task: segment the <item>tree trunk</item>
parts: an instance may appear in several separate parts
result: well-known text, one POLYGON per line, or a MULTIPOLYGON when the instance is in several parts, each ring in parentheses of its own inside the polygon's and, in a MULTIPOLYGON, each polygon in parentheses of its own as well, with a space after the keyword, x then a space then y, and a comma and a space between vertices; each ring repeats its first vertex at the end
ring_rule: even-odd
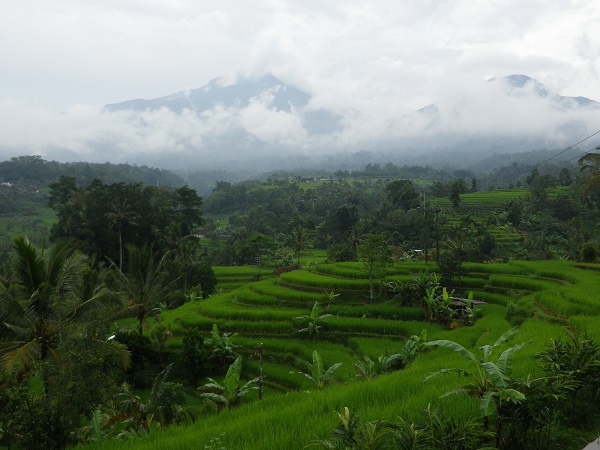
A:
POLYGON ((143 324, 145 317, 145 312, 141 311, 142 312, 138 312, 138 331, 140 336, 144 335, 143 334, 143 324))
POLYGON ((503 415, 502 408, 500 404, 497 404, 496 411, 496 448, 501 449, 503 440, 502 441, 503 421, 503 415))

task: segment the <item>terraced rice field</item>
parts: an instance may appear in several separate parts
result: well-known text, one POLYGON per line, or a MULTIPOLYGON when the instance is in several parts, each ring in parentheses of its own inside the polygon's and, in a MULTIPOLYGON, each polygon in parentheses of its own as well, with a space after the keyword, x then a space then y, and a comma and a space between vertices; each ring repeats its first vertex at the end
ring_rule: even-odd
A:
MULTIPOLYGON (((450 415, 479 415, 477 401, 464 396, 440 398, 441 394, 461 383, 461 379, 452 376, 440 377, 425 385, 422 380, 430 373, 445 367, 467 367, 462 359, 452 352, 436 349, 421 355, 406 369, 368 381, 358 381, 354 367, 359 355, 367 355, 373 359, 385 353, 399 350, 408 336, 427 330, 428 339, 451 339, 470 349, 490 343, 512 326, 505 317, 506 305, 510 302, 531 308, 535 315, 521 324, 516 342, 528 342, 515 356, 514 376, 523 377, 536 372, 532 358, 552 338, 565 337, 572 331, 585 332, 593 339, 600 340, 600 265, 557 261, 512 261, 507 264, 466 264, 469 274, 451 287, 460 293, 472 290, 476 299, 488 302, 480 307, 481 316, 473 326, 451 330, 439 324, 423 322, 420 308, 404 308, 386 301, 370 302, 364 284, 366 276, 358 263, 318 265, 311 271, 292 272, 281 278, 266 278, 204 300, 194 301, 162 314, 164 322, 170 324, 177 337, 187 327, 197 327, 206 332, 216 322, 222 331, 237 332, 236 343, 242 345, 245 372, 244 380, 257 375, 259 370, 256 348, 261 343, 264 349, 265 398, 213 417, 206 417, 189 427, 154 432, 139 444, 141 448, 201 448, 215 443, 228 449, 303 448, 313 439, 326 436, 337 423, 336 412, 347 406, 366 420, 378 418, 414 417, 432 402, 450 415), (306 362, 314 350, 318 350, 327 366, 337 362, 343 363, 333 384, 320 392, 298 371, 307 370, 306 362), (312 340, 298 333, 301 324, 295 317, 308 314, 314 301, 328 303, 332 287, 338 294, 325 312, 332 314, 318 339, 312 340)), ((408 277, 424 267, 423 263, 397 263, 388 270, 387 279, 408 277)), ((131 448, 132 441, 92 444, 90 448, 114 449, 131 448)), ((575 448, 581 448, 592 438, 574 433, 570 436, 575 448)), ((240 268, 221 268, 221 275, 240 268)))
MULTIPOLYGON (((345 363, 339 377, 345 379, 352 378, 357 357, 368 349, 368 356, 375 359, 384 352, 398 350, 406 338, 425 329, 432 335, 445 329, 439 324, 423 322, 424 311, 419 307, 403 307, 386 300, 372 302, 368 300, 368 281, 361 263, 318 264, 312 271, 300 270, 243 284, 239 287, 204 300, 188 303, 177 309, 163 313, 163 320, 171 322, 174 330, 180 332, 189 327, 195 327, 208 332, 215 322, 223 332, 237 332, 245 348, 253 349, 260 341, 264 344, 266 359, 265 369, 271 389, 305 389, 307 382, 304 377, 289 377, 290 373, 303 368, 303 360, 309 359, 313 349, 318 348, 326 361, 345 363), (298 332, 303 326, 298 317, 308 315, 315 301, 321 303, 329 317, 318 340, 312 341, 298 332), (338 294, 331 302, 329 294, 338 294)), ((600 273, 576 268, 572 262, 524 262, 514 261, 507 264, 466 264, 469 275, 457 280, 453 288, 459 297, 473 291, 475 299, 484 301, 490 305, 482 307, 483 312, 494 305, 503 306, 512 301, 528 304, 542 316, 550 316, 566 324, 569 316, 600 314, 600 301, 587 295, 580 295, 581 291, 590 292, 589 283, 593 282, 600 293, 600 273)), ((409 281, 420 269, 436 270, 435 265, 421 262, 396 263, 387 269, 386 280, 409 281)), ((240 284, 252 277, 255 267, 224 267, 215 269, 221 280, 238 280, 240 284)), ((252 363, 247 367, 250 372, 257 372, 257 364, 252 363)))
MULTIPOLYGON (((449 198, 431 198, 431 206, 441 208, 449 211, 448 224, 458 224, 461 217, 469 216, 478 223, 485 224, 490 234, 496 241, 498 248, 505 254, 511 254, 517 252, 522 244, 525 235, 509 224, 501 225, 489 225, 485 222, 492 216, 499 216, 503 213, 506 202, 512 199, 521 199, 528 195, 528 189, 510 189, 462 194, 459 208, 453 208, 449 198)), ((554 199, 559 195, 568 193, 566 187, 558 187, 548 191, 548 199, 554 199)))

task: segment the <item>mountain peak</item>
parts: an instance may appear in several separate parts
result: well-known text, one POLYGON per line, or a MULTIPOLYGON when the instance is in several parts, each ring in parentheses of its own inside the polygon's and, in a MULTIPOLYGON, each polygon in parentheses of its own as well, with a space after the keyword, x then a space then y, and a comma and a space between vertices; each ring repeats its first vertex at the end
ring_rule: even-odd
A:
POLYGON ((175 112, 180 113, 185 109, 202 112, 210 109, 219 104, 225 107, 239 106, 243 107, 248 105, 251 99, 257 97, 268 91, 272 96, 271 107, 277 110, 290 111, 292 107, 301 107, 306 105, 310 98, 308 94, 292 86, 287 85, 271 74, 254 78, 241 78, 232 83, 226 78, 214 78, 206 85, 200 88, 180 92, 167 96, 148 100, 142 99, 131 100, 120 103, 106 105, 107 109, 112 111, 125 110, 136 110, 140 111, 157 109, 165 107, 175 112))
POLYGON ((524 89, 530 86, 532 87, 535 93, 541 97, 547 97, 551 94, 545 85, 541 83, 535 79, 523 74, 514 74, 499 78, 492 78, 487 81, 494 83, 499 82, 503 83, 512 89, 524 89))

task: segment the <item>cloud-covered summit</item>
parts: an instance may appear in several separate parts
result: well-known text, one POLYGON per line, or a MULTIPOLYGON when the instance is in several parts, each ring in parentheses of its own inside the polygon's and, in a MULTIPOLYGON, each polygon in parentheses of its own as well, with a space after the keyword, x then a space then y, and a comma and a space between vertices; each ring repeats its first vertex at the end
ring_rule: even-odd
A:
MULTIPOLYGON (((484 158, 491 153, 511 153, 530 150, 563 148, 596 131, 600 122, 599 103, 587 98, 562 96, 525 74, 484 80, 457 80, 433 90, 436 102, 418 110, 407 112, 405 106, 392 101, 383 108, 358 108, 319 101, 309 92, 270 75, 258 77, 239 77, 235 80, 215 79, 202 87, 149 100, 137 99, 100 107, 76 106, 58 114, 41 109, 32 111, 17 104, 0 103, 0 118, 5 125, 0 132, 0 153, 6 158, 20 154, 39 154, 49 159, 140 163, 175 169, 215 168, 268 170, 321 164, 334 155, 339 158, 366 150, 372 155, 395 162, 438 159, 440 154, 458 151, 471 153, 470 159, 484 158)), ((367 91, 373 87, 366 85, 361 88, 367 91)))
POLYGON ((506 91, 508 95, 531 95, 532 93, 542 98, 550 98, 553 105, 560 109, 573 109, 579 107, 588 107, 596 109, 600 109, 600 103, 586 97, 578 96, 577 97, 563 96, 557 93, 550 91, 545 85, 534 79, 526 75, 516 74, 500 78, 492 78, 488 81, 491 83, 503 84, 507 89, 506 91))
POLYGON ((200 88, 180 92, 167 96, 149 100, 139 99, 126 101, 121 103, 105 105, 109 111, 121 111, 130 110, 137 111, 156 110, 164 108, 181 115, 186 109, 200 115, 220 108, 228 110, 234 109, 243 110, 250 107, 258 102, 263 104, 266 108, 274 112, 297 113, 301 117, 303 126, 309 134, 322 134, 331 133, 340 129, 340 116, 324 109, 315 108, 310 105, 311 95, 292 85, 287 85, 272 75, 268 74, 257 78, 239 78, 236 82, 231 84, 222 78, 213 79, 206 85, 200 88))

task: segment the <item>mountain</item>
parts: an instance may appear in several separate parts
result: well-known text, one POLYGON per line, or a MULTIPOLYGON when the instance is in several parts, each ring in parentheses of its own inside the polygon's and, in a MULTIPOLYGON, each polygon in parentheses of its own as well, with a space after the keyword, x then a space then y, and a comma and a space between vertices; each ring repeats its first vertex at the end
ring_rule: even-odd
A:
MULTIPOLYGON (((546 99, 550 100, 553 107, 563 110, 583 108, 600 109, 600 103, 585 97, 580 96, 576 97, 563 96, 552 92, 543 84, 531 77, 519 74, 515 74, 499 78, 490 78, 487 82, 493 85, 499 85, 504 88, 504 92, 507 97, 520 98, 533 98, 546 99)), ((437 104, 430 104, 416 111, 421 115, 428 116, 433 120, 438 120, 439 110, 437 104)))
POLYGON ((586 107, 600 109, 600 103, 585 97, 574 97, 564 96, 551 92, 545 85, 534 79, 525 75, 510 75, 502 78, 492 78, 487 81, 490 83, 498 83, 503 84, 508 88, 507 95, 516 95, 523 94, 524 91, 533 91, 538 97, 545 98, 549 98, 558 108, 569 108, 586 107))
MULTIPOLYGON (((416 111, 401 114, 402 104, 391 101, 381 110, 361 111, 338 107, 335 111, 316 106, 312 94, 269 75, 254 78, 239 78, 234 83, 218 78, 199 88, 149 100, 139 99, 106 105, 104 111, 114 115, 124 131, 118 145, 119 134, 103 133, 93 145, 107 156, 120 155, 117 145, 126 150, 133 149, 137 163, 182 170, 209 169, 238 169, 259 171, 334 166, 352 169, 370 162, 393 162, 399 164, 439 164, 465 167, 496 154, 501 154, 565 148, 596 130, 600 117, 600 103, 588 98, 562 96, 531 77, 524 75, 511 75, 477 83, 450 85, 439 91, 437 101, 416 111), (370 161, 360 161, 351 155, 369 155, 370 161)), ((365 84, 364 89, 367 94, 372 87, 365 84)))
POLYGON ((258 78, 241 78, 234 84, 228 84, 221 78, 214 79, 201 88, 183 91, 167 96, 149 100, 137 99, 114 104, 109 104, 104 107, 110 112, 126 110, 142 111, 166 108, 171 111, 180 114, 186 110, 192 111, 199 115, 210 111, 216 108, 234 109, 243 109, 249 107, 254 99, 259 99, 267 97, 266 107, 274 111, 290 113, 294 111, 300 111, 302 115, 304 128, 311 134, 325 134, 334 132, 340 129, 340 116, 323 109, 311 109, 309 103, 311 95, 291 85, 287 85, 272 75, 266 75, 258 78))

